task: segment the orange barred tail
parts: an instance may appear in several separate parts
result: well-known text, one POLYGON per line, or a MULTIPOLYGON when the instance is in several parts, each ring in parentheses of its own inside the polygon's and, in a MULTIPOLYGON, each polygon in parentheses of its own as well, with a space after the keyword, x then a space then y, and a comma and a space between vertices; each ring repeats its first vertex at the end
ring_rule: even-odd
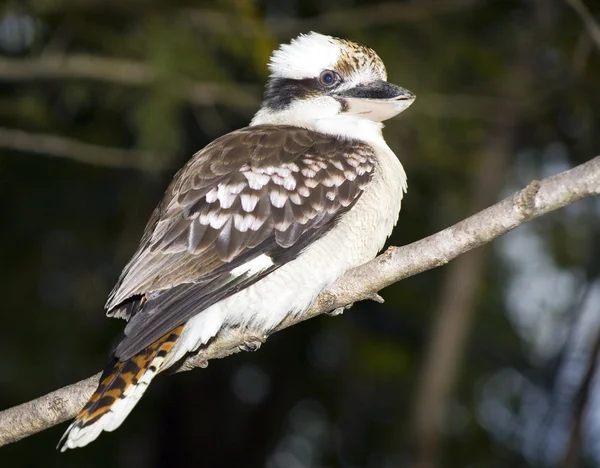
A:
POLYGON ((61 439, 57 447, 62 452, 68 449, 85 446, 97 438, 103 430, 109 432, 118 428, 139 400, 155 375, 160 371, 165 358, 170 352, 185 326, 181 325, 156 341, 139 353, 126 361, 119 361, 115 358, 104 371, 97 389, 69 427, 61 439))

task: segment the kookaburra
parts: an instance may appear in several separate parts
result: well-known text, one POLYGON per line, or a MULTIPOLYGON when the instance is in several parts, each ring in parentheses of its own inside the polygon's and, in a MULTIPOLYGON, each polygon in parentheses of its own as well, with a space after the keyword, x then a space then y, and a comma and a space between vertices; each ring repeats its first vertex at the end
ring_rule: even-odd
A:
POLYGON ((63 436, 60 450, 88 445, 103 431, 113 431, 123 422, 155 376, 233 327, 245 327, 268 335, 285 317, 304 313, 319 294, 347 271, 374 258, 395 226, 407 183, 403 167, 382 136, 383 121, 403 112, 416 98, 410 91, 388 83, 384 64, 372 49, 350 41, 314 33, 299 36, 273 53, 269 65, 270 75, 261 106, 249 126, 218 138, 200 151, 178 172, 149 221, 139 247, 121 275, 106 304, 107 315, 128 320, 123 336, 102 376, 98 388, 63 436))

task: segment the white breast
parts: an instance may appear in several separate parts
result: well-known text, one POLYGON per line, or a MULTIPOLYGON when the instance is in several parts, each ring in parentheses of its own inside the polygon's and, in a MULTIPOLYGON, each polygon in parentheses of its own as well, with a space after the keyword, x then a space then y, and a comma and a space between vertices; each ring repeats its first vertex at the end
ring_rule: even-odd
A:
POLYGON ((169 355, 165 368, 173 364, 184 356, 186 352, 195 350, 221 331, 233 326, 243 326, 267 334, 289 314, 298 314, 304 312, 323 289, 330 285, 348 270, 372 259, 383 246, 397 221, 403 194, 406 189, 406 175, 398 159, 381 138, 381 143, 376 145, 377 155, 377 166, 372 179, 354 207, 340 219, 337 226, 311 245, 298 257, 251 286, 201 312, 188 322, 175 348, 169 355))

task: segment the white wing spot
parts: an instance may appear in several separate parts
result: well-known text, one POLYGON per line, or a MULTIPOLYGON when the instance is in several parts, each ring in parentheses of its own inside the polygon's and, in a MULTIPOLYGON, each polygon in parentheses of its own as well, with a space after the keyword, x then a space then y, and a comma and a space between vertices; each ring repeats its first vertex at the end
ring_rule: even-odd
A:
POLYGON ((246 178, 248 182, 249 187, 254 190, 259 190, 263 188, 270 180, 270 176, 265 174, 256 173, 256 172, 247 171, 243 173, 246 178))
POLYGON ((218 196, 218 188, 216 187, 212 189, 206 194, 206 201, 209 203, 213 203, 217 200, 218 196))
POLYGON ((316 175, 316 171, 308 167, 304 167, 301 172, 304 177, 308 177, 310 178, 315 176, 316 175))
POLYGON ((291 191, 295 190, 296 186, 296 180, 293 176, 289 175, 284 179, 283 184, 284 188, 287 190, 291 191))
POLYGON ((269 198, 272 205, 278 208, 282 208, 285 204, 287 200, 287 197, 278 190, 271 190, 269 194, 269 198))
POLYGON ((291 172, 290 168, 289 168, 285 166, 281 166, 276 168, 276 174, 281 177, 284 178, 290 176, 291 172))
POLYGON ((253 212, 259 200, 259 196, 257 194, 253 193, 248 194, 244 193, 245 194, 241 194, 241 201, 242 209, 247 212, 253 212))
POLYGON ((219 213, 217 214, 212 214, 208 216, 209 223, 212 228, 215 229, 221 229, 226 222, 230 217, 230 214, 219 213))
POLYGON ((320 183, 314 179, 309 178, 304 181, 306 187, 310 188, 314 188, 320 183))
POLYGON ((231 270, 230 274, 234 276, 240 276, 246 274, 253 275, 262 271, 268 268, 273 265, 273 262, 269 256, 265 254, 262 254, 257 257, 231 270))
POLYGON ((302 186, 298 186, 297 191, 298 194, 306 198, 310 196, 310 192, 307 186, 300 185, 302 186))
POLYGON ((297 192, 293 192, 289 194, 289 197, 290 201, 296 205, 298 205, 302 204, 302 197, 297 192))
POLYGON ((234 228, 240 232, 247 232, 256 220, 256 218, 253 214, 249 213, 239 214, 241 213, 234 213, 234 228))
POLYGON ((221 208, 227 209, 231 207, 236 198, 236 193, 232 190, 234 187, 226 185, 220 185, 218 188, 218 193, 217 195, 221 208))
POLYGON ((349 181, 353 181, 356 179, 357 175, 355 172, 351 171, 346 171, 344 174, 346 179, 349 181))

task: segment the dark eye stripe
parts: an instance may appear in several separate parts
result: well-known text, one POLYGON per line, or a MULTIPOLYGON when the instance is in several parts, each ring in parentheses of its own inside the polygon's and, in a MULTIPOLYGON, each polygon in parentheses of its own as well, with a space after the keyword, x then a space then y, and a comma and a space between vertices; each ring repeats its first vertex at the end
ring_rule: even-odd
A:
POLYGON ((287 108, 293 101, 303 99, 311 95, 323 92, 323 87, 317 78, 296 79, 284 78, 271 78, 268 83, 265 90, 263 102, 263 106, 276 110, 281 110, 287 108))
POLYGON ((321 94, 328 92, 336 86, 341 80, 337 74, 332 71, 334 78, 333 82, 329 84, 323 84, 321 81, 321 76, 317 78, 293 79, 289 78, 271 78, 266 86, 262 105, 274 110, 281 110, 287 108, 293 101, 304 99, 312 95, 321 94))

